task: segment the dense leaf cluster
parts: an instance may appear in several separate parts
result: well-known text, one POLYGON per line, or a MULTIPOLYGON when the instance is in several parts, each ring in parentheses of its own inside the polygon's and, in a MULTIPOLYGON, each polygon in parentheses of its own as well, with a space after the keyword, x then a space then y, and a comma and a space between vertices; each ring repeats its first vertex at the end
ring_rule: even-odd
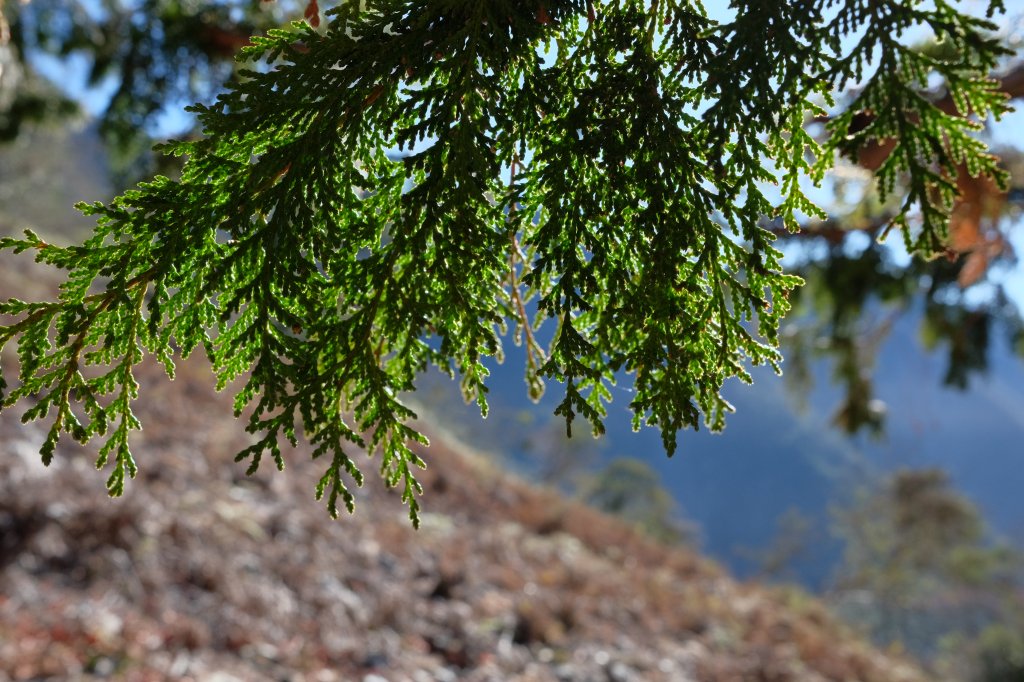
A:
POLYGON ((486 412, 486 357, 500 357, 507 335, 527 346, 526 382, 535 397, 552 378, 566 391, 556 410, 570 427, 579 414, 600 434, 616 377, 632 377, 634 424, 658 426, 669 454, 684 427, 721 429, 730 406, 719 393, 727 377, 749 380, 748 364, 779 365, 777 329, 799 278, 785 274, 763 219, 774 216, 795 230, 800 216, 822 214, 801 191, 802 178, 821 178, 837 152, 871 139, 898 141, 879 177, 886 188, 906 174, 910 188, 899 223, 913 250, 941 251, 957 163, 976 173, 996 173, 994 162, 968 133, 976 123, 939 112, 918 91, 935 72, 955 87, 962 110, 980 117, 1004 108, 987 74, 1000 54, 987 22, 965 16, 941 0, 928 10, 909 0, 734 0, 732 21, 717 24, 695 0, 581 0, 369 0, 340 4, 323 33, 301 24, 254 39, 244 54, 261 62, 213 106, 196 106, 206 137, 165 147, 188 158, 180 180, 157 177, 107 204, 82 207, 99 220, 94 236, 81 246, 60 249, 31 234, 1 244, 68 271, 58 302, 1 304, 14 321, 0 329, 0 344, 17 339, 21 382, 3 398, 5 407, 31 398, 26 418, 52 420, 42 457, 48 461, 62 432, 82 441, 106 435, 98 466, 114 462, 108 489, 118 495, 137 468, 128 447, 137 388, 131 370, 148 352, 173 372, 173 356, 204 347, 222 386, 244 377, 235 405, 256 442, 237 456, 255 469, 266 454, 283 468, 282 443, 305 437, 329 463, 317 490, 335 515, 339 498, 351 510, 350 482, 363 480, 351 454, 356 448, 379 453, 381 474, 417 514, 415 468, 424 465, 408 444, 423 437, 406 423, 413 414, 399 399, 429 365, 460 377, 463 392, 486 412), (851 84, 861 86, 855 102, 830 123, 830 140, 821 146, 805 129, 805 121, 851 84), (896 40, 902 32, 923 24, 956 47, 951 61, 924 57, 896 40), (874 111, 872 125, 851 134, 853 112, 874 111))

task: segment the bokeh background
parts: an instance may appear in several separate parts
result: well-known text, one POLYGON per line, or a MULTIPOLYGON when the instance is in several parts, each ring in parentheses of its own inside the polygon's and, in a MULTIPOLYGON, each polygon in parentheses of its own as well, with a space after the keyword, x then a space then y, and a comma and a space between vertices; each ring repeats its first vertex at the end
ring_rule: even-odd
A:
MULTIPOLYGON (((372 485, 361 494, 357 518, 331 523, 308 495, 317 472, 297 453, 287 474, 246 477, 230 457, 247 443, 225 396, 214 394, 201 359, 190 360, 173 386, 148 368, 140 407, 146 427, 136 447, 144 472, 123 501, 107 501, 87 451, 66 445, 50 470, 38 464, 39 429, 5 410, 0 422, 0 679, 122 678, 127 679, 521 679, 763 679, 813 679, 904 679, 1024 680, 1024 598, 1020 554, 1024 547, 1024 271, 1016 256, 1024 250, 1024 115, 1015 112, 980 133, 1000 154, 1013 179, 1008 192, 964 176, 948 257, 927 263, 909 258, 896 237, 878 242, 892 209, 873 191, 869 159, 845 160, 814 195, 834 218, 780 241, 790 267, 808 280, 784 329, 784 376, 755 370, 755 386, 728 385, 725 393, 736 408, 723 434, 683 433, 677 456, 666 459, 657 432, 630 430, 628 378, 619 385, 602 440, 580 433, 569 439, 552 413, 560 389, 552 384, 537 405, 527 399, 522 355, 509 339, 505 362, 491 366, 491 415, 484 421, 447 378, 428 374, 410 400, 432 437, 425 530, 414 535, 392 497, 372 485)), ((199 135, 185 105, 210 99, 243 67, 232 58, 251 34, 303 16, 303 4, 228 0, 3 0, 0 39, 0 232, 13 235, 26 227, 67 244, 87 235, 91 224, 71 207, 77 200, 103 200, 155 172, 174 175, 177 163, 149 151, 160 139, 199 135)), ((22 257, 0 254, 0 295, 29 299, 51 296, 59 279, 22 257)), ((998 74, 1010 98, 1024 98, 1024 9, 1011 2, 998 34, 1012 52, 998 74)), ((940 50, 925 34, 911 37, 923 50, 940 50)), ((731 10, 716 1, 707 10, 726 20, 731 10)))

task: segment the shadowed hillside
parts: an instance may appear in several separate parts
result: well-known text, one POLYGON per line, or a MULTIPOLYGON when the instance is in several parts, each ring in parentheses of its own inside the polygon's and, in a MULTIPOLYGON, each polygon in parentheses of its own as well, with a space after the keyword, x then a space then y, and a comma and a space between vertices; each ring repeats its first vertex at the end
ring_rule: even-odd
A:
POLYGON ((73 208, 74 204, 81 201, 91 202, 110 198, 113 190, 108 174, 105 151, 93 125, 81 124, 67 128, 35 128, 25 131, 14 141, 0 147, 0 222, 0 234, 19 234, 24 227, 41 228, 64 243, 85 239, 96 222, 73 208))
MULTIPOLYGON (((21 425, 12 410, 0 417, 0 680, 85 679, 317 680, 412 681, 445 680, 802 680, 924 680, 913 666, 875 651, 837 625, 813 599, 737 583, 690 550, 658 546, 619 522, 503 474, 482 457, 437 434, 426 458, 423 529, 413 532, 400 501, 369 476, 354 517, 332 522, 310 495, 321 468, 305 451, 290 453, 288 470, 247 477, 231 456, 248 442, 241 423, 231 418, 230 395, 213 393, 205 362, 197 358, 181 364, 178 379, 170 383, 152 363, 141 368, 142 398, 137 409, 145 427, 134 446, 142 472, 122 500, 105 498, 102 473, 92 470, 92 453, 64 443, 49 470, 37 460, 43 426, 21 425)), ((22 258, 4 254, 0 264, 0 296, 36 297, 51 291, 55 281, 22 258)))

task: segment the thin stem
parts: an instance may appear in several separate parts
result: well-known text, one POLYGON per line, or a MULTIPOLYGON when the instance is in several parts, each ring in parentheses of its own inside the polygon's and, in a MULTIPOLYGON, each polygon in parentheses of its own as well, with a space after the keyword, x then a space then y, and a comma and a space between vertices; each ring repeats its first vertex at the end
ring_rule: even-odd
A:
POLYGON ((657 31, 658 19, 660 12, 660 4, 659 0, 652 0, 646 38, 646 47, 648 54, 653 54, 654 50, 654 41, 657 31))
POLYGON ((514 199, 514 184, 517 171, 520 161, 518 153, 514 153, 510 166, 508 190, 510 198, 507 221, 510 227, 509 232, 510 245, 509 258, 509 272, 510 294, 520 326, 526 339, 527 357, 528 366, 532 371, 539 364, 535 356, 539 357, 541 362, 545 359, 545 355, 539 344, 534 337, 532 328, 520 290, 520 284, 517 276, 516 267, 517 260, 525 264, 520 246, 518 242, 514 219, 516 210, 516 203, 514 199))

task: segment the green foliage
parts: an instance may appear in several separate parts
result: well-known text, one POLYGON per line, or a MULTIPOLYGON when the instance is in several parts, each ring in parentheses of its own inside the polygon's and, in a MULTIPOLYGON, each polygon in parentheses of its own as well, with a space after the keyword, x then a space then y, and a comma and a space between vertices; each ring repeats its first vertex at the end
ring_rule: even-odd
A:
POLYGON ((988 628, 979 636, 977 645, 980 670, 977 675, 978 682, 1024 682, 1024 637, 1019 630, 1002 625, 996 625, 988 628))
POLYGON ((62 432, 82 441, 105 436, 98 465, 114 464, 108 487, 116 495, 137 468, 128 447, 137 388, 131 369, 148 353, 173 373, 173 356, 203 348, 212 361, 219 389, 244 376, 235 406, 259 441, 238 455, 255 471, 265 454, 284 467, 281 444, 304 437, 330 462, 317 490, 334 516, 339 498, 352 510, 351 482, 362 482, 351 448, 380 451, 380 472, 389 485, 401 487, 415 522, 419 489, 413 471, 424 464, 408 444, 423 437, 406 424, 412 413, 398 398, 430 364, 461 378, 463 393, 486 413, 486 357, 500 357, 505 333, 527 346, 526 379, 533 397, 549 378, 564 384, 566 395, 555 410, 570 430, 579 415, 601 434, 611 386, 622 371, 632 377, 634 426, 656 425, 671 455, 678 431, 704 423, 718 431, 731 407, 719 393, 729 376, 749 382, 748 364, 779 366, 778 327, 800 278, 784 273, 763 218, 774 217, 794 231, 801 215, 822 215, 801 190, 802 177, 822 178, 835 153, 872 138, 896 138, 898 147, 879 173, 883 188, 892 191, 897 174, 910 179, 898 224, 915 251, 942 251, 956 162, 976 173, 999 174, 965 119, 943 114, 918 92, 932 72, 955 88, 958 105, 982 117, 1006 109, 987 74, 1003 50, 984 33, 995 25, 960 14, 944 1, 924 10, 911 0, 734 2, 735 18, 721 25, 708 18, 698 1, 497 0, 490 2, 371 0, 334 8, 324 34, 302 24, 268 32, 242 52, 257 64, 212 106, 195 106, 207 137, 165 146, 164 152, 188 157, 180 181, 157 177, 109 203, 81 207, 99 220, 94 236, 81 246, 60 249, 32 235, 0 243, 69 272, 57 302, 0 305, 15 321, 0 329, 0 344, 17 339, 21 382, 3 399, 5 407, 32 397, 25 419, 52 418, 42 457, 48 462, 62 432), (836 92, 863 80, 864 85, 849 111, 834 118, 824 146, 807 134, 803 122, 836 92), (919 54, 896 41, 901 32, 922 24, 958 48, 949 60, 919 54), (853 111, 873 110, 874 124, 848 135, 853 111), (535 332, 544 321, 552 328, 548 345, 535 332), (770 201, 764 187, 778 182, 781 199, 770 201))
POLYGON ((867 587, 894 598, 911 599, 918 589, 928 589, 930 580, 960 585, 987 584, 1004 576, 1004 571, 1013 565, 1005 547, 989 546, 980 514, 970 502, 951 489, 947 474, 937 469, 898 471, 881 489, 872 492, 862 491, 856 503, 837 515, 839 534, 847 541, 844 583, 856 587, 867 587))
MULTIPOLYGON (((957 194, 956 181, 958 165, 963 164, 971 176, 988 175, 1004 186, 1009 178, 994 156, 986 153, 984 144, 969 134, 982 126, 967 114, 984 117, 1005 110, 1005 97, 978 77, 994 67, 999 54, 1004 53, 996 38, 984 36, 993 24, 958 12, 952 3, 941 1, 931 10, 905 6, 904 11, 881 12, 876 3, 852 3, 840 13, 840 21, 855 20, 867 12, 877 15, 862 40, 881 52, 875 69, 847 110, 827 124, 832 134, 826 148, 854 155, 868 143, 895 142, 895 146, 876 173, 882 200, 894 191, 900 178, 910 179, 900 212, 891 223, 903 232, 907 250, 927 257, 945 253, 949 214, 957 194), (961 115, 947 114, 921 94, 931 76, 940 76, 961 115), (946 49, 942 51, 918 49, 899 43, 899 37, 913 25, 925 25, 946 49), (853 124, 860 113, 870 120, 860 129, 853 124), (921 221, 919 229, 911 229, 911 220, 921 221)), ((861 80, 865 61, 873 55, 867 52, 854 55, 844 71, 861 80)), ((822 178, 832 160, 824 154, 815 168, 815 177, 822 178)), ((1002 3, 990 3, 990 16, 995 6, 1002 3)))
POLYGON ((900 642, 918 655, 932 656, 936 642, 957 633, 976 633, 981 625, 997 623, 1006 617, 1003 609, 1016 601, 1008 597, 1019 583, 1020 557, 1008 546, 993 542, 976 507, 953 489, 947 475, 939 469, 899 470, 875 490, 860 490, 852 504, 836 513, 838 535, 846 542, 839 584, 839 607, 849 619, 864 625, 880 643, 900 642), (842 597, 845 590, 849 595, 869 594, 874 607, 858 615, 857 599, 844 605, 842 597))
POLYGON ((678 543, 687 539, 693 532, 679 517, 677 506, 670 492, 661 485, 658 474, 645 462, 634 458, 620 457, 612 460, 580 487, 580 498, 589 505, 630 522, 661 542, 678 543))

